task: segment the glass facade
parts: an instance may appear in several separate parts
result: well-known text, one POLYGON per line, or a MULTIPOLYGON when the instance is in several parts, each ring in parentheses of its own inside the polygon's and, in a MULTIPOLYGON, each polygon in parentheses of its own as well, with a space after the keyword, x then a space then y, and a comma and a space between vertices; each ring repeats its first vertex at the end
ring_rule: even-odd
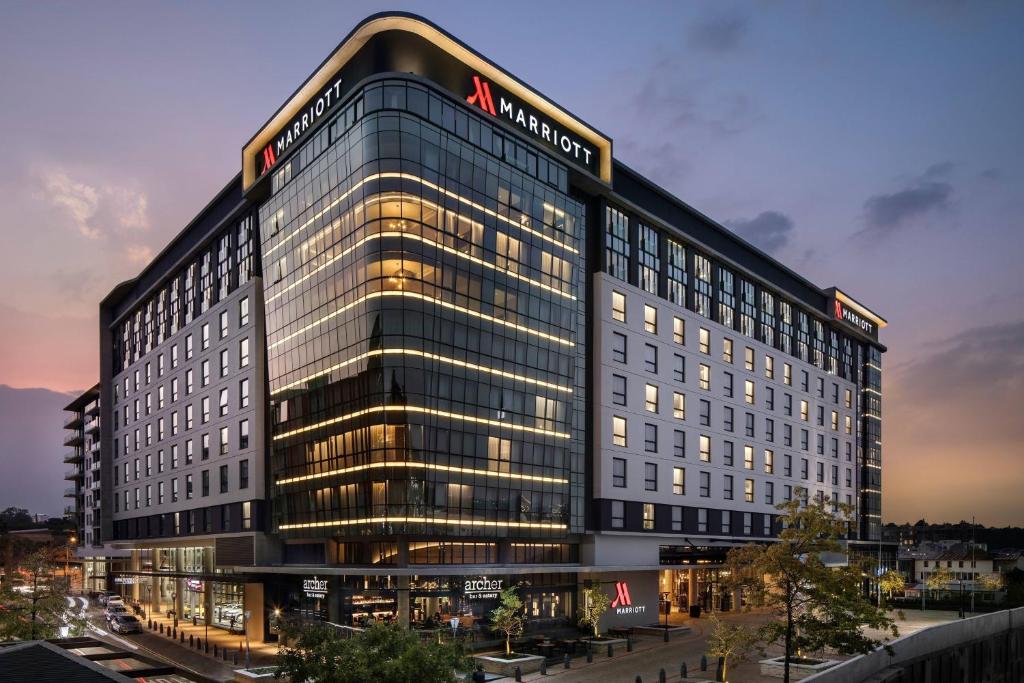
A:
POLYGON ((265 290, 276 528, 286 537, 364 537, 362 552, 347 545, 347 559, 355 563, 386 562, 391 553, 374 552, 373 536, 561 537, 583 530, 584 308, 584 207, 566 194, 564 167, 511 141, 471 113, 418 83, 391 80, 364 88, 272 178, 273 194, 259 211, 265 290))

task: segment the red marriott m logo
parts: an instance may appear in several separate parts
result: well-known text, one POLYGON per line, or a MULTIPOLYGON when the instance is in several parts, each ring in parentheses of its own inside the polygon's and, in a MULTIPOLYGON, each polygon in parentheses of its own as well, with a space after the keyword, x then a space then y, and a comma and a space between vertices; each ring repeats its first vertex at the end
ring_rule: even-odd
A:
POLYGON ((262 150, 263 165, 259 175, 262 175, 268 171, 276 162, 276 156, 273 147, 273 143, 270 143, 262 150))
POLYGON ((836 319, 841 320, 843 319, 843 314, 842 305, 839 300, 835 300, 834 305, 835 311, 835 315, 836 319))
POLYGON ((496 113, 488 81, 481 81, 478 75, 473 75, 473 80, 475 91, 472 95, 467 97, 467 102, 472 105, 476 105, 492 115, 496 115, 496 113))
POLYGON ((616 582, 615 585, 616 596, 614 600, 611 604, 612 608, 631 606, 631 599, 628 588, 627 582, 616 582))

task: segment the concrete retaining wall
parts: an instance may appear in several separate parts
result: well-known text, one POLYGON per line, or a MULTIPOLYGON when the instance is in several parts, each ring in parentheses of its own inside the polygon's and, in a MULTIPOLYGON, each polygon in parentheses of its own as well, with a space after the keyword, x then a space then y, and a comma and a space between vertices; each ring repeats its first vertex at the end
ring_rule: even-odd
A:
POLYGON ((894 652, 892 656, 881 650, 849 660, 827 671, 805 679, 817 683, 881 683, 889 681, 913 682, 944 681, 989 681, 993 683, 1016 683, 1024 680, 1024 607, 977 616, 928 628, 891 642, 894 652))

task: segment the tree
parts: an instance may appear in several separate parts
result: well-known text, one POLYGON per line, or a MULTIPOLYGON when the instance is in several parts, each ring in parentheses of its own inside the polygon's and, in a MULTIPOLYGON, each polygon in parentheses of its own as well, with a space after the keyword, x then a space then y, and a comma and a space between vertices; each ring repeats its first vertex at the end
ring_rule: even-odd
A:
POLYGON ((9 507, 0 512, 0 528, 15 529, 21 529, 30 527, 33 523, 33 518, 26 509, 13 507, 9 507))
POLYGON ((412 681, 427 683, 456 683, 456 671, 469 665, 459 645, 453 642, 440 643, 433 640, 422 641, 415 633, 396 625, 376 624, 346 639, 335 627, 323 625, 289 627, 289 642, 295 643, 280 648, 277 658, 278 669, 274 677, 307 683, 405 683, 412 681))
POLYGON ((938 566, 934 571, 930 573, 926 579, 926 584, 928 588, 934 591, 947 590, 949 584, 955 580, 954 576, 951 570, 945 567, 938 566))
POLYGON ((591 628, 593 632, 593 637, 598 638, 600 634, 599 623, 600 618, 610 605, 610 597, 596 584, 583 590, 583 606, 580 610, 580 623, 591 628))
POLYGON ((8 580, 0 590, 0 640, 30 640, 55 638, 62 635, 79 635, 84 632, 85 620, 77 614, 69 611, 70 600, 65 582, 56 583, 52 581, 53 567, 52 557, 47 550, 38 550, 29 555, 22 564, 21 573, 27 577, 26 586, 15 589, 8 580))
POLYGON ((798 489, 793 499, 778 505, 782 527, 778 542, 765 545, 750 544, 730 551, 727 556, 727 590, 742 588, 754 602, 767 607, 777 617, 760 628, 759 638, 766 643, 783 643, 785 651, 784 682, 790 681, 790 663, 795 653, 831 647, 843 654, 867 653, 881 643, 863 634, 862 627, 890 630, 895 637, 898 633, 894 621, 866 599, 862 593, 863 567, 851 557, 839 567, 826 564, 826 557, 841 557, 844 552, 838 538, 848 530, 852 513, 851 505, 838 504, 836 514, 828 512, 821 503, 803 504, 803 489, 798 489))
POLYGON ((722 657, 722 681, 728 681, 728 670, 730 665, 739 663, 747 660, 752 652, 756 651, 763 655, 763 651, 759 647, 760 638, 757 631, 741 625, 731 625, 720 620, 716 614, 712 613, 708 618, 712 624, 712 629, 707 638, 708 656, 715 658, 722 657))
POLYGON ((894 592, 903 592, 905 588, 905 577, 900 573, 893 570, 887 570, 879 579, 879 589, 886 592, 891 600, 894 592))
POLYGON ((511 639, 522 634, 525 627, 525 619, 523 613, 523 602, 519 597, 515 587, 510 587, 501 592, 500 605, 490 613, 491 622, 495 629, 505 634, 506 655, 510 655, 512 651, 511 646, 511 639))
POLYGON ((983 590, 990 591, 997 591, 1003 588, 1004 581, 1002 575, 998 573, 990 573, 988 574, 981 574, 979 577, 979 581, 983 590))
POLYGON ((1005 574, 1004 578, 1006 589, 1006 600, 1007 606, 1024 606, 1024 570, 1018 568, 1014 568, 1005 574))

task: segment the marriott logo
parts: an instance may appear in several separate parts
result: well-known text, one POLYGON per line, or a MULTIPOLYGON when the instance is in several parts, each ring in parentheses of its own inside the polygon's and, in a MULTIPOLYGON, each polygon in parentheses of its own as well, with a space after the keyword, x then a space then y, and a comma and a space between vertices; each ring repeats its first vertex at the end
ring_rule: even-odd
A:
POLYGON ((614 583, 615 591, 615 599, 610 603, 611 608, 615 609, 616 614, 623 615, 644 613, 646 609, 646 605, 634 605, 632 601, 627 582, 623 581, 614 583))
POLYGON ((576 137, 561 130, 553 121, 533 110, 518 104, 499 93, 497 109, 489 82, 474 74, 472 79, 473 91, 466 99, 469 104, 477 107, 493 116, 505 118, 534 137, 538 138, 555 147, 566 156, 571 158, 589 168, 596 155, 590 147, 576 137))

